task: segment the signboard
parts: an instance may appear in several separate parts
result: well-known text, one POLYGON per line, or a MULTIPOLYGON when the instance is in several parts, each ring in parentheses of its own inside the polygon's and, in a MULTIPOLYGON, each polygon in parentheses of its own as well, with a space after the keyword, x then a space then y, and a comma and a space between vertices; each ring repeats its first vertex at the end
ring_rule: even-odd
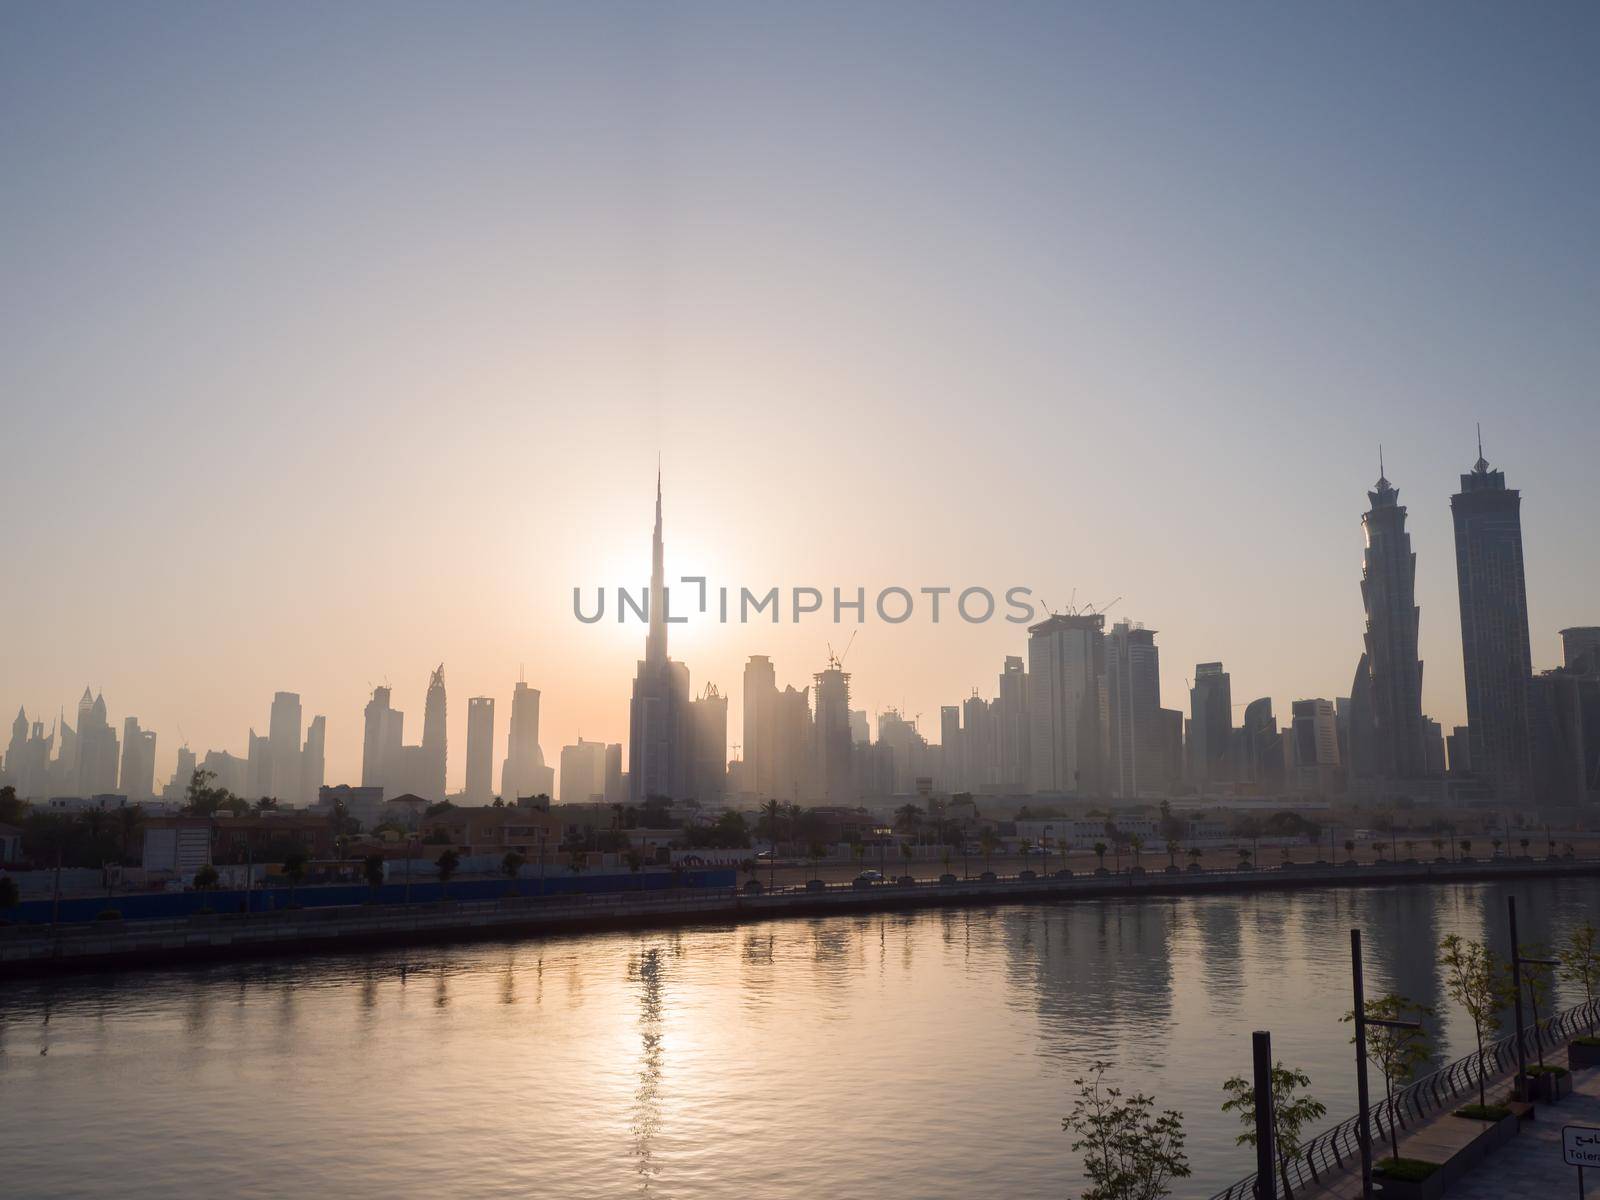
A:
POLYGON ((1570 1125, 1563 1127, 1562 1136, 1563 1156, 1566 1164, 1578 1167, 1600 1167, 1600 1128, 1570 1125))

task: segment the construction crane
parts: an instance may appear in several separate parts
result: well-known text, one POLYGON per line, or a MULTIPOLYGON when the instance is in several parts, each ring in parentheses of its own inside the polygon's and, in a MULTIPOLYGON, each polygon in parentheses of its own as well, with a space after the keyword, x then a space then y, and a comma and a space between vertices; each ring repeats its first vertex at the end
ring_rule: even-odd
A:
POLYGON ((828 649, 828 670, 842 670, 844 661, 852 646, 858 630, 853 630, 842 654, 835 655, 830 641, 827 643, 828 649))

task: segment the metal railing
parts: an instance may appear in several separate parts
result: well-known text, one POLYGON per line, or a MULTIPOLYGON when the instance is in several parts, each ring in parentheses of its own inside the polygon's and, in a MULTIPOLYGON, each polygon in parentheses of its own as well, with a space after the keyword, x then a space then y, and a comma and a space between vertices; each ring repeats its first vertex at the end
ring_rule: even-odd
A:
MULTIPOLYGON (((1373 1148, 1386 1144, 1392 1128, 1397 1136, 1434 1115, 1459 1107, 1458 1100, 1470 1094, 1475 1098, 1481 1076, 1486 1084, 1513 1070, 1517 1060, 1517 1035, 1513 1033, 1414 1082, 1372 1106, 1369 1112, 1369 1133, 1373 1148)), ((1286 1173, 1296 1186, 1319 1184, 1359 1159, 1359 1116, 1352 1116, 1305 1142, 1298 1155, 1287 1163, 1286 1173)), ((1582 1003, 1524 1029, 1526 1053, 1535 1054, 1541 1046, 1547 1050, 1581 1034, 1593 1031, 1600 1016, 1600 1001, 1582 1003)), ((1256 1174, 1251 1174, 1217 1193, 1210 1200, 1251 1200, 1255 1195, 1256 1174)))

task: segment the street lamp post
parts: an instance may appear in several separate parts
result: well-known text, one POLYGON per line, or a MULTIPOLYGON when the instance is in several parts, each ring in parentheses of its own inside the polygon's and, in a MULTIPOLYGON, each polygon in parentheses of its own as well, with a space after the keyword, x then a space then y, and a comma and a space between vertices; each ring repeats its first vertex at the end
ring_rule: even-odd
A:
POLYGON ((1518 1071, 1515 1091, 1523 1100, 1529 1099, 1522 999, 1522 964, 1556 967, 1560 965, 1557 960, 1525 958, 1521 956, 1517 929, 1515 896, 1508 896, 1508 914, 1511 945, 1511 971, 1514 996, 1514 1010, 1518 1071))
POLYGON ((1050 835, 1053 831, 1053 826, 1047 824, 1043 829, 1041 836, 1041 845, 1043 853, 1043 869, 1045 877, 1049 876, 1048 858, 1049 850, 1050 835))
POLYGON ((1360 1154, 1361 1183, 1363 1200, 1372 1200, 1372 1161, 1366 1045, 1366 1026, 1372 1025, 1405 1030, 1421 1030, 1420 1022, 1391 1020, 1368 1017, 1365 1012, 1364 989, 1360 930, 1354 927, 1351 931, 1352 975, 1354 999, 1353 1017, 1357 1064, 1358 1118, 1357 1137, 1360 1154))
POLYGON ((1270 1031, 1254 1031, 1252 1036, 1257 1165, 1255 1200, 1276 1200, 1275 1159, 1276 1155, 1272 1084, 1272 1067, 1270 1031))

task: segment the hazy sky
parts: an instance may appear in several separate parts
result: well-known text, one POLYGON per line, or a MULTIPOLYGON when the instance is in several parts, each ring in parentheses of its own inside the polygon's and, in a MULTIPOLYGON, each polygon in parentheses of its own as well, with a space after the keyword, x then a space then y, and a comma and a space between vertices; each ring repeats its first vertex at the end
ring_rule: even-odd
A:
MULTIPOLYGON (((644 579, 657 457, 666 473, 668 569, 738 586, 1028 585, 1058 608, 1073 592, 1159 629, 1165 703, 1182 708, 1195 661, 1223 659, 1237 700, 1346 695, 1361 643, 1360 524, 1381 441, 1417 550, 1425 708, 1447 725, 1465 719, 1448 497, 1476 455, 1472 422, 1483 421, 1487 456, 1521 489, 1535 666, 1557 662, 1559 627, 1600 621, 1596 376, 1600 363, 1600 8, 1592 4, 805 4, 58 4, 0 6, 0 484, 5 505, 0 710, 70 708, 86 682, 160 732, 159 777, 180 741, 241 752, 280 688, 329 717, 329 782, 359 777, 360 712, 370 683, 389 679, 417 740, 427 671, 442 659, 450 686, 451 787, 463 778, 467 697, 499 699, 498 760, 518 664, 543 692, 546 757, 577 736, 621 740, 641 628, 576 623, 570 589, 644 579)), ((857 707, 905 706, 937 738, 937 706, 994 686, 1004 654, 1025 652, 1018 626, 872 622, 849 653, 857 707)), ((743 658, 766 652, 798 687, 849 634, 816 624, 674 630, 673 653, 731 695, 736 744, 743 658)))

